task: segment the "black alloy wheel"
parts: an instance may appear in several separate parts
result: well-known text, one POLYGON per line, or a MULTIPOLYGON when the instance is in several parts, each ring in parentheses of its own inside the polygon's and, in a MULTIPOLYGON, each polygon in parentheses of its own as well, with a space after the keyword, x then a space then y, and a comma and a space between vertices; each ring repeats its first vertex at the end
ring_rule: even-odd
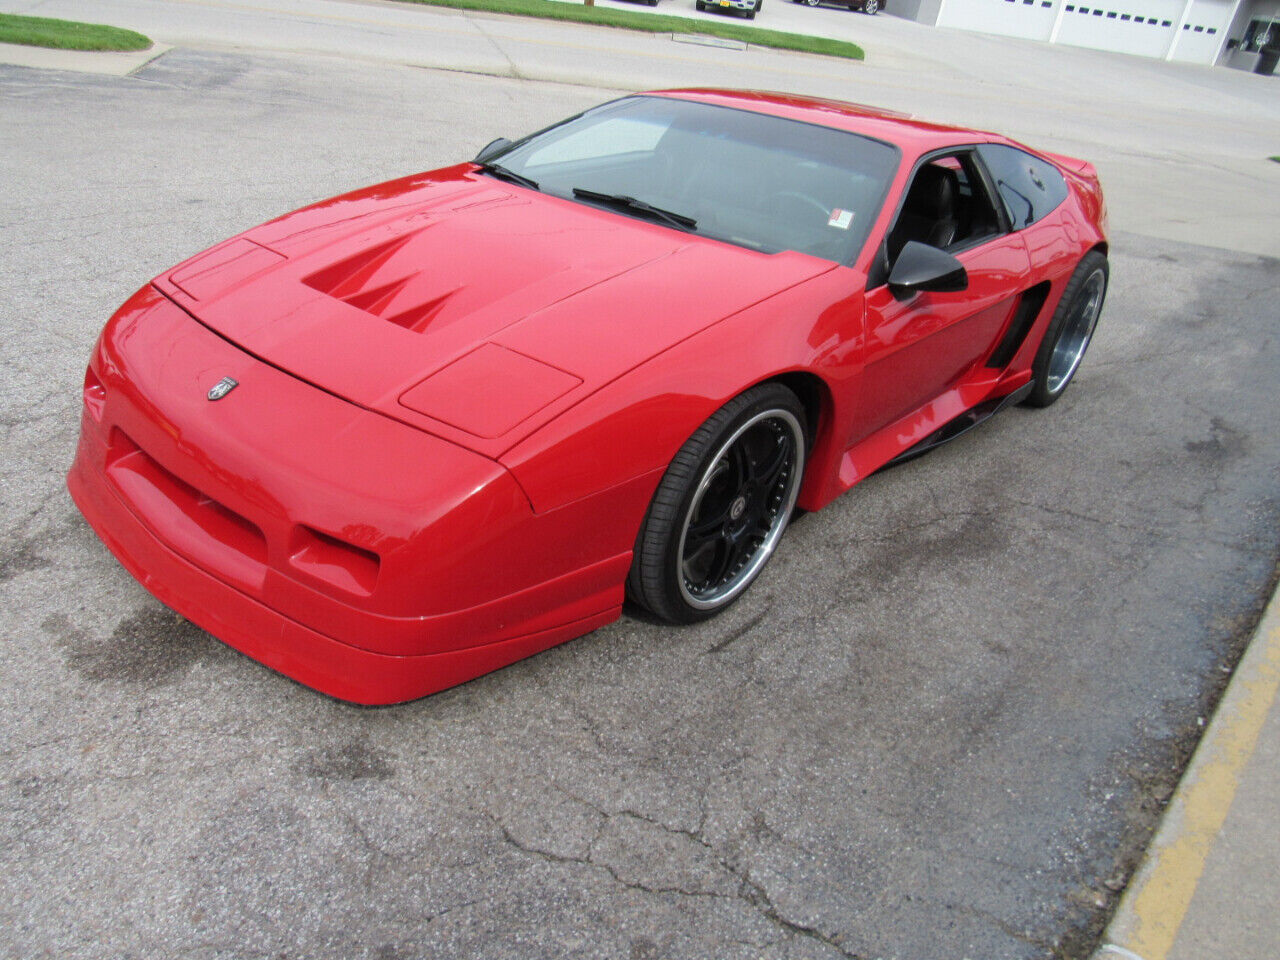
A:
POLYGON ((803 474, 806 454, 805 412, 793 393, 779 384, 769 383, 750 389, 721 408, 681 448, 660 483, 638 537, 627 589, 632 599, 662 619, 680 624, 707 619, 731 605, 760 573, 775 550, 794 509, 803 474))

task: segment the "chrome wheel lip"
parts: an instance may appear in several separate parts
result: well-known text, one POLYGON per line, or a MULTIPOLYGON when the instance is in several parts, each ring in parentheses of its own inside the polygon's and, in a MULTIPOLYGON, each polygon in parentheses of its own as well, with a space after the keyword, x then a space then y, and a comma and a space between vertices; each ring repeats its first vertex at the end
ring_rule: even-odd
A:
POLYGON ((676 555, 678 565, 677 580, 682 598, 691 607, 701 612, 724 606, 744 591, 759 574, 771 556, 786 528, 797 499, 805 463, 804 431, 797 417, 788 410, 776 408, 758 413, 738 427, 707 462, 683 519, 676 555), (775 513, 767 536, 751 556, 747 565, 726 583, 708 595, 696 596, 688 589, 684 572, 685 550, 689 530, 702 499, 718 472, 718 468, 736 442, 755 426, 767 420, 781 420, 790 432, 794 453, 794 460, 787 478, 784 496, 775 513))
POLYGON ((1105 273, 1100 267, 1088 276, 1077 299, 1077 306, 1064 324, 1050 355, 1046 370, 1046 387, 1050 395, 1056 395, 1064 389, 1075 373, 1091 340, 1100 312, 1105 291, 1105 273))

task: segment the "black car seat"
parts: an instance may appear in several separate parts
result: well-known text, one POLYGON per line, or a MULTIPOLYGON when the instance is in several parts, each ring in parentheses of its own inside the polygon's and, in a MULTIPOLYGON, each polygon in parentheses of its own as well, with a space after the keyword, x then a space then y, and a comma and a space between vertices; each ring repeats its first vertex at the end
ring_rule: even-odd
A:
POLYGON ((891 263, 907 243, 913 240, 944 249, 954 241, 959 230, 958 205, 958 177, 954 170, 934 164, 928 164, 919 170, 910 188, 897 222, 889 238, 888 251, 891 263))

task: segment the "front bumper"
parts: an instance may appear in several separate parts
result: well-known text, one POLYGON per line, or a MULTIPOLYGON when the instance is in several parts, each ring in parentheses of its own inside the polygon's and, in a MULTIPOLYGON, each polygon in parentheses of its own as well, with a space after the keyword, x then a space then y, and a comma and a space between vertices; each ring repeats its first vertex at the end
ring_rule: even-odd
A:
POLYGON ((108 487, 104 477, 95 469, 92 445, 83 441, 67 480, 71 495, 88 522, 123 566, 156 598, 235 649, 294 680, 339 699, 367 705, 391 704, 414 699, 470 680, 611 622, 620 613, 616 607, 549 629, 454 651, 416 656, 387 655, 355 647, 300 624, 213 577, 157 540, 108 487))
POLYGON ((617 507, 605 496, 545 516, 534 514, 516 483, 499 464, 317 390, 245 354, 196 322, 153 290, 143 289, 111 319, 91 365, 79 449, 67 482, 73 497, 93 528, 128 570, 162 601, 234 647, 287 675, 337 698, 368 704, 401 702, 462 682, 600 626, 619 616, 630 541, 602 534, 600 521, 617 507), (236 391, 212 403, 203 394, 225 373, 241 382, 236 391))

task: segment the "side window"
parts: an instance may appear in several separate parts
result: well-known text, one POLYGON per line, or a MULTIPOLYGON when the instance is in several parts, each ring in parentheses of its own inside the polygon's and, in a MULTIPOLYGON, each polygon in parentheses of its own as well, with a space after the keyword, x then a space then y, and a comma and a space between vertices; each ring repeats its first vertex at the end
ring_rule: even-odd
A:
POLYGON ((907 242, 914 240, 951 252, 976 244, 1001 232, 1000 222, 994 205, 983 183, 971 152, 965 151, 930 159, 918 169, 908 190, 897 220, 886 240, 888 262, 893 262, 907 242))
POLYGON ((1014 229, 1020 229, 1035 223, 1061 204, 1067 194, 1067 186, 1061 174, 1052 165, 1021 150, 1003 145, 988 144, 977 148, 991 175, 1014 229))

